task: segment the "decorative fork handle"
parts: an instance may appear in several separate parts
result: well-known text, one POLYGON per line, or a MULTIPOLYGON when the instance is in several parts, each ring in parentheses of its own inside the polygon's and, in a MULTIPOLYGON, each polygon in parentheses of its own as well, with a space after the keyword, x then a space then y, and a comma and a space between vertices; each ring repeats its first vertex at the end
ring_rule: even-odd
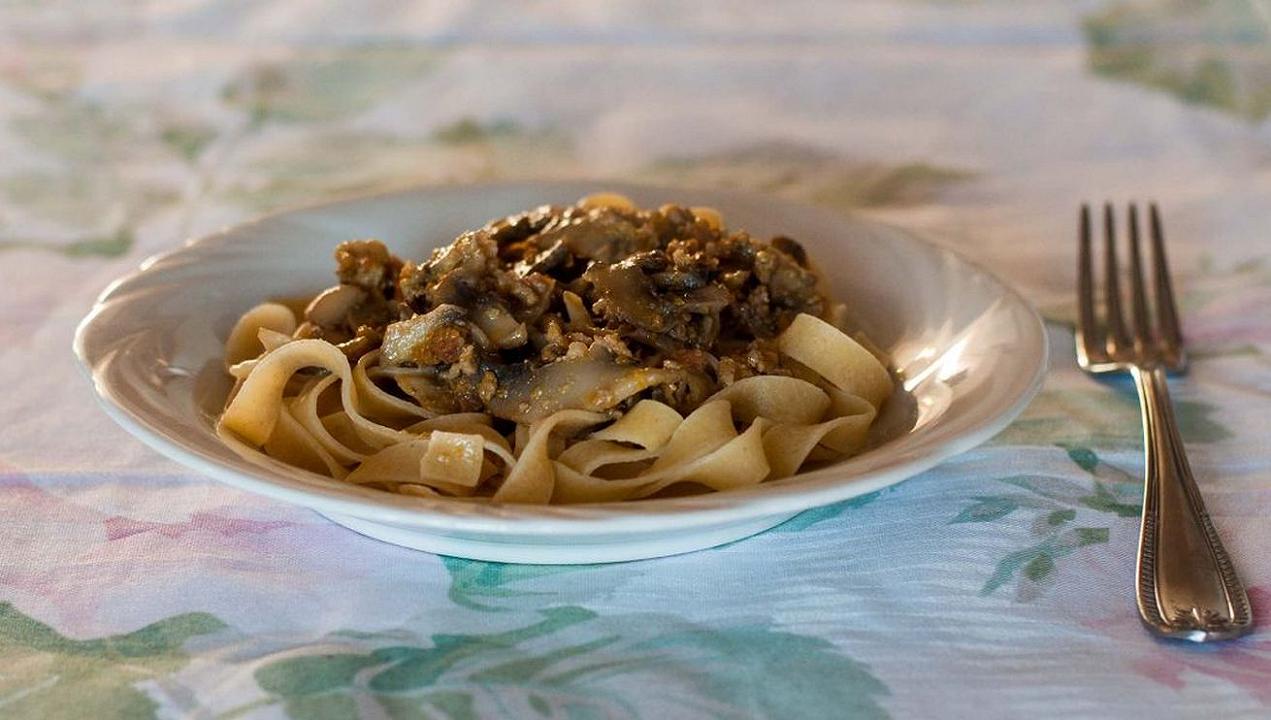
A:
POLYGON ((1132 372, 1140 397, 1144 429, 1146 472, 1143 508, 1137 560, 1137 602, 1142 620, 1156 635, 1198 641, 1218 640, 1239 636, 1250 629, 1252 618, 1247 595, 1213 527, 1189 467, 1171 405, 1164 368, 1134 366, 1132 372))

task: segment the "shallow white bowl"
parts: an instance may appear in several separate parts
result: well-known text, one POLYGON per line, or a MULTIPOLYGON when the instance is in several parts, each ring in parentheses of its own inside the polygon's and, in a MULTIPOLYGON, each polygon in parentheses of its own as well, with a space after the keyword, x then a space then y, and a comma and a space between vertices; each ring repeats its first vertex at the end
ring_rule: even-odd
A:
POLYGON ((580 563, 619 561, 681 553, 729 542, 772 527, 799 512, 892 485, 992 437, 1020 413, 1041 385, 1048 356, 1041 320, 1020 296, 984 271, 953 254, 895 228, 755 195, 597 183, 521 183, 413 190, 344 201, 277 214, 194 241, 143 262, 137 271, 107 287, 77 331, 74 349, 109 414, 131 433, 170 458, 232 485, 311 508, 356 531, 392 543, 447 555, 508 562, 580 563), (671 202, 720 208, 728 225, 764 238, 781 233, 798 239, 825 272, 836 295, 851 306, 871 338, 888 351, 905 381, 880 418, 873 448, 844 462, 751 489, 686 497, 561 507, 484 504, 407 497, 351 486, 276 462, 261 466, 241 458, 218 440, 212 428, 229 386, 220 364, 224 340, 238 315, 261 300, 310 294, 333 283, 332 251, 339 242, 358 237, 380 237, 401 257, 421 260, 429 250, 490 219, 545 203, 567 203, 596 190, 622 191, 647 208, 671 202))

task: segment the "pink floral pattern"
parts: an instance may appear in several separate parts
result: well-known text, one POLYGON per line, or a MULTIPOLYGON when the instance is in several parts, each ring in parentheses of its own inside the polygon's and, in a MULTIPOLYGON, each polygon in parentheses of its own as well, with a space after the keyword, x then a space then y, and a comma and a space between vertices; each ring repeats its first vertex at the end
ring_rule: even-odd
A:
POLYGON ((258 534, 281 528, 289 527, 293 524, 285 521, 260 521, 227 517, 212 513, 199 512, 191 515, 187 521, 170 523, 164 522, 141 521, 119 516, 107 517, 103 522, 108 540, 117 540, 130 537, 138 534, 154 532, 171 539, 179 538, 189 533, 215 533, 228 537, 243 533, 258 534))

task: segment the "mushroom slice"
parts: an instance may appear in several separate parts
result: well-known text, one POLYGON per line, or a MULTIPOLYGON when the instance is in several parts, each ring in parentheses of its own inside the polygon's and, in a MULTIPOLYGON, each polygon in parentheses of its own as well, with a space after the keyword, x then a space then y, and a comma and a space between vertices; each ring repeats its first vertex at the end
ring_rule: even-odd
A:
POLYGON ((464 347, 472 342, 472 331, 466 320, 467 314, 464 309, 454 305, 440 305, 430 312, 388 325, 384 334, 381 359, 382 365, 397 366, 412 363, 422 367, 459 361, 464 347))
POLYGON ((332 329, 345 325, 353 311, 367 298, 367 292, 362 288, 349 284, 339 284, 320 293, 309 303, 304 312, 305 320, 323 329, 332 329))
POLYGON ((617 363, 611 356, 599 354, 575 359, 565 359, 532 370, 526 365, 505 366, 496 371, 499 377, 499 386, 489 403, 489 410, 495 416, 521 423, 531 423, 565 408, 598 412, 610 409, 626 399, 649 388, 683 379, 683 372, 674 370, 645 368, 617 363))

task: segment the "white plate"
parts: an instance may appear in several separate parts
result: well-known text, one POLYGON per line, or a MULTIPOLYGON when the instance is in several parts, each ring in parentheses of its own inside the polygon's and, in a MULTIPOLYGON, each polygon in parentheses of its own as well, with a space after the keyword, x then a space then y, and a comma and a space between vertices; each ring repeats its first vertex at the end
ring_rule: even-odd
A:
POLYGON ((1021 412, 1043 381, 1048 351, 1040 318, 1020 296, 980 268, 899 229, 757 195, 578 182, 509 184, 412 190, 321 205, 266 217, 195 241, 143 262, 137 271, 107 287, 76 333, 74 349, 110 415, 131 433, 170 458, 236 487, 307 506, 358 532, 396 544, 442 554, 505 562, 578 563, 621 561, 680 553, 726 543, 772 527, 801 511, 857 496, 898 482, 992 437, 1021 412), (238 315, 260 300, 313 293, 333 283, 332 249, 349 238, 378 237, 403 258, 422 259, 429 250, 492 218, 546 203, 567 203, 596 190, 622 191, 647 208, 669 202, 719 207, 730 227, 747 229, 760 238, 782 233, 798 239, 825 271, 836 295, 854 308, 869 336, 888 351, 906 380, 880 419, 875 448, 842 463, 751 489, 687 497, 562 507, 479 504, 407 497, 351 486, 275 462, 265 467, 240 458, 215 436, 212 425, 229 386, 221 368, 222 344, 238 315))

